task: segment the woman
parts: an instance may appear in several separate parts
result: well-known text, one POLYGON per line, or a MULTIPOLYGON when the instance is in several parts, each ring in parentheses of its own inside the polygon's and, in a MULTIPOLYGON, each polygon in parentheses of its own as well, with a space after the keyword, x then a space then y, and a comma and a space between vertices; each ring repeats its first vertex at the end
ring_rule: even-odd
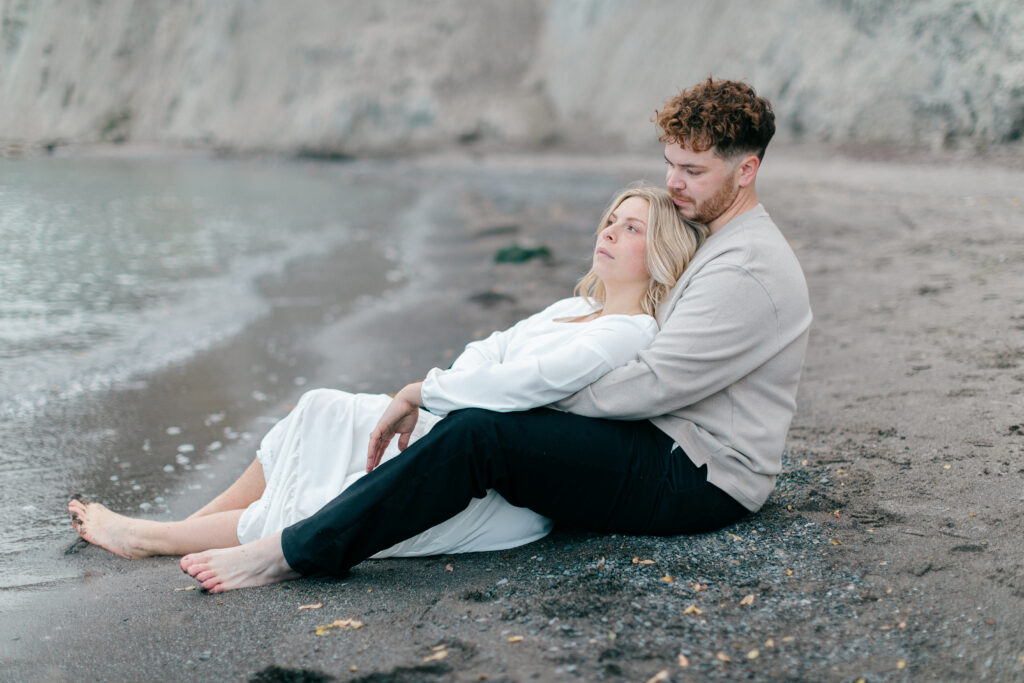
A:
MULTIPOLYGON (((294 410, 265 436, 254 462, 230 488, 184 521, 166 523, 126 518, 100 505, 71 500, 69 510, 74 528, 86 540, 128 558, 187 553, 235 546, 269 536, 312 514, 380 462, 392 458, 451 411, 472 406, 501 411, 524 410, 550 404, 583 388, 610 370, 629 361, 652 340, 658 328, 653 316, 659 303, 676 282, 706 235, 705 227, 682 222, 667 191, 638 186, 616 196, 599 225, 591 269, 575 288, 579 296, 560 301, 504 331, 470 344, 448 370, 432 369, 424 380, 404 387, 394 398, 329 390, 307 391, 294 410), (427 404, 434 414, 408 408, 427 404), (402 434, 396 447, 389 444, 395 433, 402 434)), ((503 549, 530 542, 549 533, 550 521, 526 509, 513 506, 492 490, 453 518, 374 556, 407 556, 503 549)))

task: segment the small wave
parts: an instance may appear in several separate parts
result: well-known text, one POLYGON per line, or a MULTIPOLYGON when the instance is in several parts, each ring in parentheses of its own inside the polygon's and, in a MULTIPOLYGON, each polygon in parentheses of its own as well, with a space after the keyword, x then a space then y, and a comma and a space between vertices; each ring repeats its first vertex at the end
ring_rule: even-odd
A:
POLYGON ((268 312, 272 303, 262 298, 255 283, 260 277, 279 273, 289 262, 333 248, 326 234, 342 235, 345 231, 335 226, 320 233, 310 233, 297 238, 286 248, 274 253, 240 260, 223 275, 178 283, 163 305, 137 311, 130 315, 110 314, 96 317, 88 324, 70 333, 60 329, 41 332, 33 341, 6 345, 4 355, 0 357, 3 378, 0 382, 4 397, 0 401, 0 418, 26 417, 55 400, 65 401, 87 393, 111 389, 133 381, 133 377, 184 361, 238 333, 268 312))

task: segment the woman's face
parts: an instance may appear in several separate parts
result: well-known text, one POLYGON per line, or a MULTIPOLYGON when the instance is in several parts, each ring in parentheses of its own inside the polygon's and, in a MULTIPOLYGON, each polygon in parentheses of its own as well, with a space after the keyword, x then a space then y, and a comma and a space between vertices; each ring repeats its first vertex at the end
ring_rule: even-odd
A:
POLYGON ((646 199, 633 196, 624 200, 611 212, 607 223, 599 232, 593 259, 593 270, 606 285, 628 284, 648 281, 649 275, 646 264, 646 243, 648 226, 649 204, 646 199))

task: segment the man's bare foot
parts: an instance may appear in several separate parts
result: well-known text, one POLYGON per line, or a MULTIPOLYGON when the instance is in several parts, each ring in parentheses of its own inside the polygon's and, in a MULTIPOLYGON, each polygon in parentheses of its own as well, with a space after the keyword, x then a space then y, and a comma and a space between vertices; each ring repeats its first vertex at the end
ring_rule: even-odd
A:
POLYGON ((231 548, 207 551, 185 555, 180 562, 181 569, 200 582, 202 588, 212 593, 217 593, 238 588, 262 586, 278 582, 300 578, 299 574, 290 567, 284 557, 281 544, 281 534, 277 533, 251 543, 231 548))
POLYGON ((85 540, 120 556, 130 559, 136 559, 150 556, 155 553, 144 546, 138 537, 138 525, 141 520, 135 520, 116 513, 98 503, 88 503, 76 498, 69 501, 68 508, 74 529, 85 540))

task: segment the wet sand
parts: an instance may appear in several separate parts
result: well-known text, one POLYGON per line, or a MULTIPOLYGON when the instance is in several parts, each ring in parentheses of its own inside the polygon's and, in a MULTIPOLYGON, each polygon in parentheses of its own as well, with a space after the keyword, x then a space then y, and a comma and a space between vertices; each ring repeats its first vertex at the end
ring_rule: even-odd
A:
MULTIPOLYGON (((213 596, 199 593, 170 557, 129 562, 66 538, 74 553, 50 557, 80 578, 3 591, 0 663, 5 680, 150 679, 403 681, 460 680, 648 680, 758 679, 821 680, 1016 680, 1024 676, 1024 338, 1024 300, 1019 273, 1024 246, 1024 172, 995 163, 838 157, 819 150, 772 150, 759 180, 760 198, 793 244, 809 279, 815 322, 780 486, 762 511, 732 528, 700 537, 660 538, 556 534, 535 544, 504 552, 362 563, 345 581, 313 579, 213 596), (364 627, 316 635, 316 626, 356 617, 364 627)), ((413 289, 398 288, 324 327, 290 355, 310 384, 387 391, 455 354, 465 341, 508 323, 569 291, 589 246, 591 225, 580 225, 581 199, 499 206, 468 190, 454 198, 451 221, 412 247, 423 266, 407 273, 413 289), (495 266, 492 253, 514 241, 549 245, 552 260, 495 266)), ((472 164, 562 169, 568 175, 598 164, 620 178, 661 177, 656 153, 651 159, 437 158, 409 162, 426 174, 472 164)), ((153 410, 168 409, 185 396, 196 400, 196 418, 222 411, 252 391, 247 379, 225 375, 222 380, 171 389, 153 410)), ((234 446, 211 472, 222 479, 240 471, 251 454, 234 446)), ((281 390, 268 402, 283 411, 300 390, 281 367, 281 390)), ((201 494, 186 489, 168 502, 172 513, 184 514, 201 494)), ((235 428, 257 434, 258 421, 235 428)))

